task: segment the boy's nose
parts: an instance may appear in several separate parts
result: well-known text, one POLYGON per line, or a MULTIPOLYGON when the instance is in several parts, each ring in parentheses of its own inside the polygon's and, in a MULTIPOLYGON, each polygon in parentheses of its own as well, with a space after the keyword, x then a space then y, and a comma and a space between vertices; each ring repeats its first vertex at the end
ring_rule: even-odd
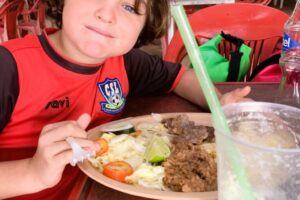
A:
POLYGON ((115 19, 115 7, 111 5, 106 5, 101 7, 97 10, 96 15, 97 18, 105 23, 113 23, 115 19))
POLYGON ((113 21, 111 18, 105 17, 98 15, 97 18, 105 23, 112 23, 113 21))

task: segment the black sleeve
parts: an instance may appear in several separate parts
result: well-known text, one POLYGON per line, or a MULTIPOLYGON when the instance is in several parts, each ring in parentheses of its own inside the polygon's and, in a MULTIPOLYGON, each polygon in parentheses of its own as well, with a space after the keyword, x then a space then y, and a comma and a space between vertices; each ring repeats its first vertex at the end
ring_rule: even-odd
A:
POLYGON ((150 55, 138 49, 134 49, 124 55, 126 72, 127 72, 129 83, 129 95, 146 95, 161 94, 165 93, 170 90, 181 68, 181 65, 164 61, 159 57, 150 55))
POLYGON ((0 47, 0 133, 9 121, 18 97, 19 93, 19 82, 18 77, 17 66, 15 60, 10 52, 5 48, 1 46, 0 47))

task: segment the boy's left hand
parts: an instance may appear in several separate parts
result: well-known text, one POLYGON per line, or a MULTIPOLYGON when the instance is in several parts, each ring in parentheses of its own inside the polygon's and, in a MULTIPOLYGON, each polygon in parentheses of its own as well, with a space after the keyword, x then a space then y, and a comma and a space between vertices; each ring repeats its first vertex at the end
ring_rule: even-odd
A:
POLYGON ((248 98, 245 97, 250 93, 251 89, 249 86, 247 86, 243 88, 236 89, 230 92, 224 94, 220 97, 220 101, 221 105, 224 105, 232 103, 244 102, 249 101, 253 101, 252 99, 248 98))

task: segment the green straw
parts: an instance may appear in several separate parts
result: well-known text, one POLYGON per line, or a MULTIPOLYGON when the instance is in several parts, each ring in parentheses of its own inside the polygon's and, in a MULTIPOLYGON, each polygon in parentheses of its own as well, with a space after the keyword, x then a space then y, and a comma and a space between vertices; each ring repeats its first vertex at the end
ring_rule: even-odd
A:
MULTIPOLYGON (((218 98, 216 94, 214 86, 209 77, 207 72, 201 55, 195 38, 182 5, 173 5, 171 8, 172 17, 173 16, 177 25, 181 35, 189 57, 193 66, 196 75, 202 89, 207 102, 212 114, 213 119, 219 130, 223 130, 225 134, 231 135, 231 132, 228 126, 225 116, 218 98)), ((231 143, 226 145, 227 152, 230 156, 230 160, 231 166, 238 179, 239 183, 242 188, 243 195, 245 200, 251 200, 255 199, 250 183, 248 181, 247 176, 245 172, 245 168, 241 164, 240 160, 240 156, 238 152, 231 143)))

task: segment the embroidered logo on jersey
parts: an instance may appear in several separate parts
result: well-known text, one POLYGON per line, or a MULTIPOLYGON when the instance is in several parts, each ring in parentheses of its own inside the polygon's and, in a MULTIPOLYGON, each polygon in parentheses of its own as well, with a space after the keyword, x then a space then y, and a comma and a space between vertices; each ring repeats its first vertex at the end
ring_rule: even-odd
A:
POLYGON ((101 109, 102 111, 108 114, 113 114, 111 115, 117 114, 121 112, 125 105, 125 99, 120 85, 119 80, 115 78, 116 79, 105 79, 105 81, 97 84, 99 89, 101 93, 105 99, 105 101, 101 102, 100 101, 101 109))

